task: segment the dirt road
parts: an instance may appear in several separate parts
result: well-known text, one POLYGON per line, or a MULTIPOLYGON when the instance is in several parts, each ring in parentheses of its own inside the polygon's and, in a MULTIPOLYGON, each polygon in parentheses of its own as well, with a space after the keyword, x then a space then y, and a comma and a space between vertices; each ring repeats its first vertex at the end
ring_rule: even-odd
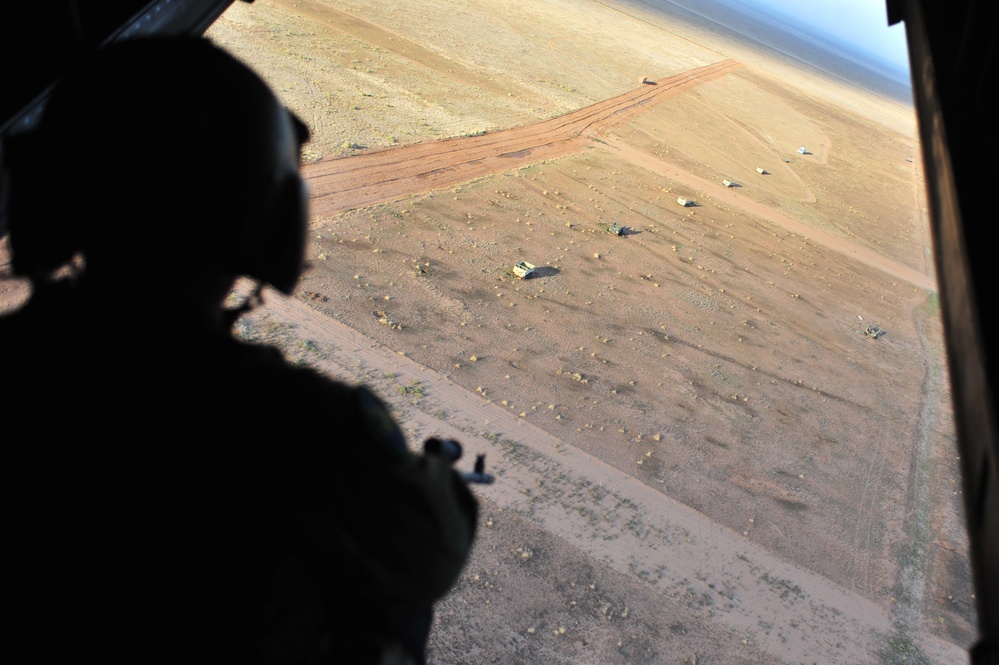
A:
POLYGON ((623 142, 610 141, 601 143, 600 147, 622 158, 658 173, 663 173, 671 179, 695 190, 709 193, 712 198, 806 238, 816 243, 920 288, 936 292, 937 284, 934 278, 850 241, 799 221, 793 217, 741 194, 736 190, 706 180, 661 160, 630 147, 623 142))
POLYGON ((521 166, 578 152, 591 142, 657 104, 697 85, 720 76, 739 66, 735 61, 725 60, 645 85, 618 96, 565 115, 537 123, 477 136, 422 143, 362 153, 353 156, 306 165, 303 170, 312 198, 312 214, 318 217, 333 215, 354 208, 393 200, 424 191, 453 185, 487 175, 515 169, 521 166))

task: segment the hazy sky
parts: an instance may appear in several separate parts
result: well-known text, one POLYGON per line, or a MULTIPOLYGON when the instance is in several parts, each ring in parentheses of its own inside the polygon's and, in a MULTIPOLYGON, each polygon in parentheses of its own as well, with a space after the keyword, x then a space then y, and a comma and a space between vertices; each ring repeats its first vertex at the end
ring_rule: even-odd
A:
POLYGON ((888 27, 885 0, 744 0, 746 4, 754 5, 761 10, 775 10, 796 19, 801 23, 819 29, 903 69, 908 70, 908 59, 904 25, 901 23, 888 27))

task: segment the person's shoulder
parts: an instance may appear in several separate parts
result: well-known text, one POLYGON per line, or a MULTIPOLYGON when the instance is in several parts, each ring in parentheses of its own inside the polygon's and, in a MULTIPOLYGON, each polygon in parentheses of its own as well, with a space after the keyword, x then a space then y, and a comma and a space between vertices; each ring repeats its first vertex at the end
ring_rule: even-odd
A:
POLYGON ((274 403, 294 405, 300 411, 313 408, 319 413, 328 413, 333 409, 345 417, 350 417, 376 431, 390 431, 394 422, 385 403, 364 385, 350 384, 330 377, 314 367, 289 361, 277 347, 231 339, 212 351, 215 361, 221 365, 211 370, 222 380, 230 385, 235 393, 253 392, 258 398, 274 403))
POLYGON ((280 433, 286 454, 294 457, 309 450, 323 450, 320 456, 335 455, 344 463, 358 456, 388 464, 406 458, 408 451, 405 435, 387 403, 366 386, 335 379, 313 367, 289 362, 277 348, 234 341, 227 350, 230 355, 224 366, 210 370, 217 379, 210 379, 197 388, 209 412, 207 420, 218 420, 213 414, 224 412, 243 415, 228 425, 231 434, 240 439, 243 434, 258 441, 264 433, 280 433), (298 437, 300 432, 310 432, 304 439, 298 437))
POLYGON ((273 401, 292 405, 301 412, 312 412, 318 414, 335 414, 340 420, 339 424, 343 426, 349 423, 368 431, 373 435, 404 447, 399 429, 386 403, 369 388, 359 384, 351 384, 332 378, 312 367, 290 363, 275 348, 253 349, 257 362, 246 365, 237 373, 247 385, 255 385, 260 392, 270 395, 273 401))
POLYGON ((222 378, 238 384, 252 385, 259 390, 261 383, 270 386, 273 392, 289 390, 320 394, 345 394, 350 392, 350 387, 327 376, 311 366, 290 361, 280 349, 268 344, 244 341, 230 337, 220 337, 204 347, 203 360, 206 367, 222 378))

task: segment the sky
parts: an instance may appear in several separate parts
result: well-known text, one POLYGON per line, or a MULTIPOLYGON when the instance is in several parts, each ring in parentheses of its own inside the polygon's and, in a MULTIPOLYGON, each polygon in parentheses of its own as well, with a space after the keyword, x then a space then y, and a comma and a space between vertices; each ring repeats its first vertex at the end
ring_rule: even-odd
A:
POLYGON ((894 66, 907 71, 909 66, 904 24, 900 23, 888 26, 885 0, 744 0, 745 4, 754 6, 765 13, 774 11, 790 16, 802 24, 827 33, 894 66))

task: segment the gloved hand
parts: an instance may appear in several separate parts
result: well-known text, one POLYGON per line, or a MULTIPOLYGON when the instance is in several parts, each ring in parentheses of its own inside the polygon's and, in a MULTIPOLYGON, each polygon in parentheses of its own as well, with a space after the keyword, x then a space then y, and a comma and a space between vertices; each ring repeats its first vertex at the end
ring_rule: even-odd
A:
POLYGON ((423 450, 425 455, 440 455, 452 463, 456 462, 461 458, 463 451, 461 444, 455 440, 449 439, 440 439, 436 437, 430 437, 424 441, 423 450))
MULTIPOLYGON (((425 455, 440 455, 453 464, 461 458, 463 451, 460 443, 451 439, 440 439, 436 437, 425 439, 423 449, 425 455)), ((485 454, 476 455, 474 471, 470 473, 461 473, 461 477, 468 483, 490 484, 496 479, 490 474, 485 473, 485 454)))

